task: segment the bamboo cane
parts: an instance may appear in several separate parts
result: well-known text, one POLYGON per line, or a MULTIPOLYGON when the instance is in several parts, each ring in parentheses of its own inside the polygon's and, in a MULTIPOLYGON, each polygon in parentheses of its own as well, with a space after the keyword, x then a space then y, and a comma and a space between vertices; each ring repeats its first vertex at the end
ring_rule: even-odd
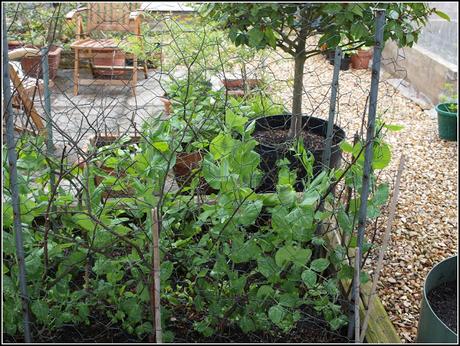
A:
POLYGON ((360 342, 363 342, 366 332, 369 320, 370 315, 373 307, 374 296, 376 292, 377 285, 379 278, 381 270, 382 270, 384 254, 388 245, 390 237, 390 233, 394 218, 395 214, 396 207, 399 195, 400 181, 403 169, 404 169, 405 158, 403 154, 400 159, 399 165, 397 173, 395 185, 391 201, 389 215, 384 236, 383 242, 379 252, 379 256, 377 264, 368 303, 368 308, 366 312, 361 331, 360 338, 360 342))
POLYGON ((154 303, 154 328, 156 339, 156 343, 162 343, 161 311, 160 310, 160 267, 159 244, 159 236, 158 227, 157 212, 157 208, 153 208, 151 213, 152 219, 152 231, 153 247, 152 251, 153 263, 153 281, 154 291, 152 295, 154 303))

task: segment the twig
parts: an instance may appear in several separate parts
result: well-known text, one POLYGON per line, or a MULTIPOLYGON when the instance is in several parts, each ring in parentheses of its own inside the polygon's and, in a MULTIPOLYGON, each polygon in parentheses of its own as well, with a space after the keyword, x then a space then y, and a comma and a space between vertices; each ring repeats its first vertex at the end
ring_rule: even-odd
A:
POLYGON ((379 252, 379 256, 370 294, 369 297, 368 306, 362 326, 360 338, 360 342, 363 342, 367 328, 371 311, 372 311, 374 299, 373 298, 376 292, 377 285, 382 268, 384 255, 389 242, 391 229, 394 220, 395 212, 399 194, 400 184, 400 179, 404 168, 405 158, 403 154, 400 159, 399 165, 396 178, 396 181, 391 201, 389 215, 387 222, 386 228, 382 245, 379 252))
POLYGON ((159 244, 159 237, 157 215, 157 208, 153 208, 151 212, 152 222, 152 239, 153 243, 152 252, 152 265, 153 269, 152 282, 153 280, 152 289, 153 306, 154 320, 154 328, 156 339, 156 343, 162 343, 161 311, 160 310, 160 267, 159 244))

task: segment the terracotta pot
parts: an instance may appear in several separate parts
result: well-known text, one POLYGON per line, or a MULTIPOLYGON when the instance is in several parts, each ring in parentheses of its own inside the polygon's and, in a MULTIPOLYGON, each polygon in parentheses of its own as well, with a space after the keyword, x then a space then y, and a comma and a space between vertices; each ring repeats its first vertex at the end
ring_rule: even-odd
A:
MULTIPOLYGON (((21 60, 21 64, 24 74, 31 77, 43 79, 43 75, 41 65, 41 56, 34 56, 32 57, 23 57, 21 60)), ((50 80, 54 80, 56 76, 60 61, 61 57, 62 48, 57 46, 51 46, 49 52, 48 56, 49 72, 49 76, 50 80)), ((31 47, 39 49, 43 47, 36 46, 32 46, 28 45, 24 47, 31 47)))
POLYGON ((351 56, 351 67, 354 69, 367 69, 369 65, 369 63, 373 55, 371 50, 366 50, 368 51, 362 50, 357 50, 359 51, 355 54, 351 56))
MULTIPOLYGON (((243 89, 244 87, 244 80, 242 79, 223 79, 222 82, 226 89, 230 90, 235 89, 243 89)), ((248 85, 249 89, 252 89, 261 84, 261 80, 259 79, 248 79, 247 78, 246 83, 248 85)))
MULTIPOLYGON (((201 166, 202 160, 202 155, 200 151, 196 151, 191 153, 186 153, 180 152, 176 154, 176 162, 173 168, 179 188, 188 187, 193 179, 193 170, 197 169, 201 166)), ((212 193, 217 191, 209 186, 204 178, 200 177, 198 189, 201 193, 208 194, 212 193)))
POLYGON ((23 47, 23 43, 19 41, 8 41, 8 51, 9 51, 19 48, 23 47))
MULTIPOLYGON (((93 59, 93 65, 106 66, 108 67, 113 66, 125 66, 126 62, 126 58, 124 52, 116 52, 113 57, 101 57, 96 55, 93 59)), ((123 75, 126 71, 118 70, 113 70, 109 68, 107 69, 97 69, 93 71, 96 76, 108 76, 123 75)))
POLYGON ((170 115, 172 111, 172 103, 170 99, 164 97, 160 97, 160 100, 163 102, 164 106, 164 110, 166 115, 170 115))
POLYGON ((201 164, 202 160, 202 156, 200 151, 196 151, 191 153, 185 153, 181 152, 177 153, 176 158, 176 162, 173 168, 175 173, 176 177, 183 178, 187 178, 191 176, 193 170, 199 168, 201 164))
MULTIPOLYGON (((132 187, 128 187, 120 191, 114 191, 108 187, 103 191, 102 195, 104 198, 108 196, 113 197, 125 197, 132 196, 136 193, 132 187)), ((98 136, 96 142, 96 137, 90 139, 91 145, 97 148, 110 144, 116 141, 120 137, 116 136, 106 135, 108 136, 98 136)), ((108 175, 117 177, 119 173, 121 178, 125 177, 127 173, 123 172, 118 173, 112 168, 106 166, 102 164, 98 164, 99 168, 108 174, 108 175)), ((100 185, 105 178, 95 174, 94 181, 96 187, 100 185)), ((137 136, 131 136, 130 140, 127 144, 139 143, 141 137, 137 136)))

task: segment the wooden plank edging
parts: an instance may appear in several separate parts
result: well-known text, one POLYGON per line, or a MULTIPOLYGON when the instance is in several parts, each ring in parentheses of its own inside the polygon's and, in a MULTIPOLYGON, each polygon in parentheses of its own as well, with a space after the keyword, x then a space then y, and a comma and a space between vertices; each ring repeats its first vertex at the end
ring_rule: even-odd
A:
MULTIPOLYGON (((402 343, 400 338, 383 305, 377 294, 374 296, 373 308, 370 315, 365 338, 367 343, 387 343, 391 344, 398 343, 402 343)), ((365 284, 361 284, 360 301, 360 317, 363 321, 367 308, 367 304, 371 291, 372 283, 370 281, 365 284)), ((332 248, 335 245, 340 244, 340 237, 336 227, 335 230, 327 233, 329 240, 329 244, 332 248)), ((347 291, 352 280, 346 279, 342 279, 340 282, 344 291, 347 291)))

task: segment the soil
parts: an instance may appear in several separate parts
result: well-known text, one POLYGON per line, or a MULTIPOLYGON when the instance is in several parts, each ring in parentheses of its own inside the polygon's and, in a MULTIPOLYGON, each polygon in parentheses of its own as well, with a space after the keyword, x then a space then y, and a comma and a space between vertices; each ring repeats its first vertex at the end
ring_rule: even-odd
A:
POLYGON ((444 283, 437 287, 431 290, 428 294, 428 300, 433 310, 438 317, 452 330, 457 334, 457 288, 456 281, 452 281, 450 282, 444 283))
MULTIPOLYGON (((221 331, 217 332, 212 336, 206 337, 194 330, 192 320, 185 318, 174 321, 167 329, 174 333, 174 343, 227 343, 231 342, 252 343, 345 343, 350 341, 344 336, 346 329, 335 332, 328 330, 325 322, 317 316, 312 309, 290 332, 284 333, 280 330, 261 331, 245 334, 237 327, 223 327, 221 331)), ((101 314, 91 318, 91 322, 88 326, 82 325, 75 326, 67 325, 56 331, 41 331, 33 330, 33 341, 43 343, 149 343, 149 335, 140 338, 124 331, 120 325, 111 323, 105 315, 101 314)), ((7 343, 24 343, 24 338, 20 335, 14 337, 4 333, 3 340, 7 343)))
MULTIPOLYGON (((282 129, 274 129, 269 131, 259 131, 254 133, 253 136, 260 144, 267 145, 280 145, 283 143, 289 142, 290 140, 288 136, 288 130, 282 129)), ((324 147, 325 137, 317 134, 305 131, 301 131, 301 136, 304 142, 304 147, 310 151, 322 149, 324 147)))
POLYGON ((198 343, 228 343, 232 342, 241 343, 335 343, 346 343, 351 342, 343 335, 346 335, 346 329, 333 332, 329 330, 326 323, 311 307, 304 311, 303 317, 291 331, 284 333, 279 329, 274 326, 272 330, 243 333, 239 328, 233 327, 224 327, 213 335, 209 337, 205 337, 193 329, 193 322, 185 318, 174 322, 170 329, 175 335, 174 343, 187 343, 191 342, 198 343))

